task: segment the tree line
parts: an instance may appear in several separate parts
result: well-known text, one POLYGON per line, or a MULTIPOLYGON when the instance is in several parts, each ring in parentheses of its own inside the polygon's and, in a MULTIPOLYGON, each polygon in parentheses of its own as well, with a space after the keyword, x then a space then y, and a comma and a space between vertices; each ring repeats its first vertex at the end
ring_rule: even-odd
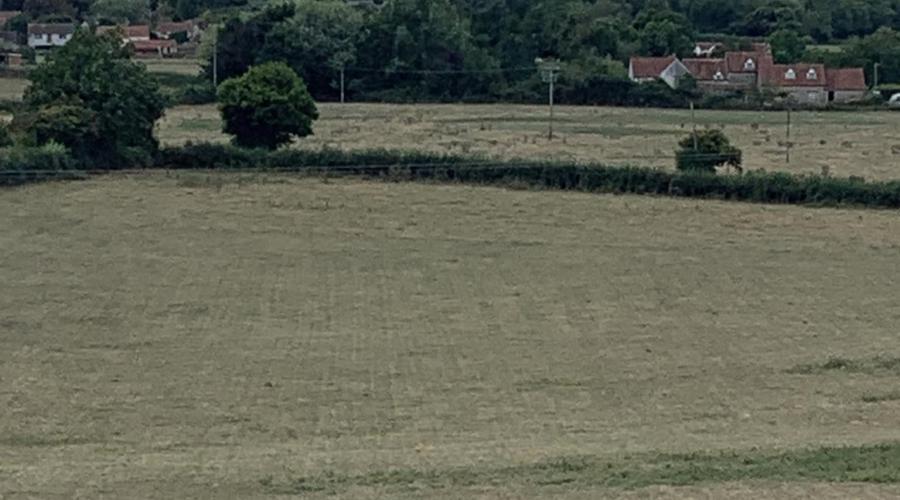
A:
MULTIPOLYGON (((734 49, 746 48, 753 41, 769 40, 780 63, 806 60, 839 66, 862 65, 872 74, 876 62, 881 64, 882 81, 900 81, 900 44, 897 40, 900 27, 900 0, 387 0, 349 3, 343 0, 294 0, 270 2, 254 13, 231 16, 220 26, 217 47, 219 78, 239 75, 257 63, 283 60, 302 76, 317 99, 336 100, 343 70, 347 91, 358 99, 395 101, 434 100, 534 100, 546 93, 533 61, 538 57, 560 59, 563 68, 559 91, 564 101, 630 104, 656 100, 664 90, 635 91, 627 81, 627 61, 631 55, 663 56, 671 54, 689 56, 697 40, 717 40, 734 49), (841 50, 826 52, 814 47, 823 43, 841 43, 841 50)), ((212 78, 211 57, 207 64, 207 77, 212 78)))

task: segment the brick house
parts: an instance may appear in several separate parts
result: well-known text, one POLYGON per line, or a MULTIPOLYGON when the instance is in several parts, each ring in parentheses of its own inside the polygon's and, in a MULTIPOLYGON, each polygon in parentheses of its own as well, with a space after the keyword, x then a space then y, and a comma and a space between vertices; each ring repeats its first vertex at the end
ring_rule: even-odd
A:
POLYGON ((632 81, 639 82, 649 82, 657 80, 662 80, 672 88, 676 88, 680 78, 686 74, 689 74, 689 70, 675 55, 665 57, 631 57, 629 63, 629 77, 632 81))
POLYGON ((697 42, 694 47, 693 52, 694 56, 698 58, 709 58, 714 56, 722 50, 723 48, 722 44, 715 42, 697 42))
POLYGON ((761 88, 767 88, 784 95, 793 102, 804 105, 821 106, 828 104, 827 75, 824 65, 818 64, 799 63, 797 64, 770 64, 762 68, 759 79, 761 88))
POLYGON ((824 106, 831 102, 843 103, 864 99, 867 90, 863 68, 827 69, 821 64, 802 63, 792 64, 775 64, 768 43, 753 44, 751 51, 728 51, 720 58, 707 57, 679 60, 673 56, 666 58, 632 58, 629 69, 629 75, 633 81, 640 82, 661 78, 673 88, 677 86, 677 80, 688 73, 695 79, 700 90, 710 93, 727 93, 757 90, 768 90, 785 97, 798 104, 809 106, 824 106))
POLYGON ((826 69, 828 97, 829 102, 842 103, 857 101, 864 99, 868 91, 865 79, 865 75, 862 68, 844 68, 842 69, 826 69))

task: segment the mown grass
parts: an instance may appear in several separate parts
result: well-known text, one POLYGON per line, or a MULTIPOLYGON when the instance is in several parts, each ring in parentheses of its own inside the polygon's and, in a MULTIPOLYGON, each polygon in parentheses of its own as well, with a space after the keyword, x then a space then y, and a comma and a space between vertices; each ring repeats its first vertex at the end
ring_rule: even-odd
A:
POLYGON ((398 469, 376 471, 359 475, 347 475, 335 472, 278 480, 270 475, 263 478, 259 482, 268 494, 298 494, 310 492, 339 493, 351 487, 406 488, 411 487, 433 489, 468 487, 495 484, 518 484, 538 488, 551 485, 588 486, 629 489, 658 485, 685 486, 706 483, 758 480, 786 482, 800 481, 900 483, 900 442, 870 446, 848 447, 829 447, 781 452, 742 451, 715 453, 675 454, 628 457, 618 460, 607 460, 588 456, 560 458, 534 464, 496 468, 466 467, 444 470, 398 469))
POLYGON ((832 357, 823 363, 817 364, 804 364, 796 366, 787 371, 788 373, 809 375, 826 373, 837 371, 849 373, 856 373, 873 375, 880 374, 900 374, 900 357, 877 356, 872 358, 862 359, 852 359, 841 357, 832 357))

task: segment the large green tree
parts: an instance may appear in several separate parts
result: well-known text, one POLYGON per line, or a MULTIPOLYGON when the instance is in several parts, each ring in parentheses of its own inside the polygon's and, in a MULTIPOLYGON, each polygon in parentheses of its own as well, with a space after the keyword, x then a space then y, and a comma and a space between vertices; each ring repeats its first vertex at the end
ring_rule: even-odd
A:
POLYGON ((30 124, 29 129, 37 142, 56 141, 68 146, 81 160, 94 166, 111 168, 124 167, 148 162, 158 145, 153 133, 155 121, 162 116, 165 103, 156 81, 147 71, 144 65, 131 61, 129 52, 113 34, 97 35, 79 29, 69 43, 53 52, 48 59, 29 74, 31 82, 24 95, 28 116, 24 121, 30 124))
POLYGON ((304 137, 313 134, 312 124, 318 117, 316 106, 303 81, 286 63, 272 62, 253 67, 245 75, 225 81, 218 90, 219 106, 224 122, 223 131, 233 136, 234 143, 240 146, 274 149, 291 141, 293 137, 304 137))

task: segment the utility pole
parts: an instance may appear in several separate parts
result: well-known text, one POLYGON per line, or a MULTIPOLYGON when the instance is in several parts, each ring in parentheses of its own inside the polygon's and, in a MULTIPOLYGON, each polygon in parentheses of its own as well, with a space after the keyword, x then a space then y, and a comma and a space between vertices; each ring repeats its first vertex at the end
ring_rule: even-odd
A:
POLYGON ((345 67, 341 65, 340 74, 340 103, 343 104, 345 103, 345 67))
POLYGON ((790 161, 791 139, 791 109, 789 105, 787 108, 786 137, 786 161, 789 165, 790 161))
POLYGON ((213 48, 212 61, 213 85, 217 90, 218 84, 218 26, 216 26, 211 30, 210 30, 213 37, 213 48))
POLYGON ((536 58, 535 62, 541 72, 543 81, 549 84, 549 94, 548 98, 549 104, 549 116, 548 137, 549 141, 553 139, 554 104, 554 88, 560 72, 561 66, 559 62, 555 60, 545 60, 541 58, 536 58))
POLYGON ((873 87, 873 91, 877 91, 879 76, 879 68, 881 64, 876 62, 875 64, 874 62, 874 70, 873 87))
POLYGON ((690 104, 692 127, 693 147, 696 154, 698 148, 698 141, 696 124, 695 111, 695 106, 693 101, 691 101, 690 104))

